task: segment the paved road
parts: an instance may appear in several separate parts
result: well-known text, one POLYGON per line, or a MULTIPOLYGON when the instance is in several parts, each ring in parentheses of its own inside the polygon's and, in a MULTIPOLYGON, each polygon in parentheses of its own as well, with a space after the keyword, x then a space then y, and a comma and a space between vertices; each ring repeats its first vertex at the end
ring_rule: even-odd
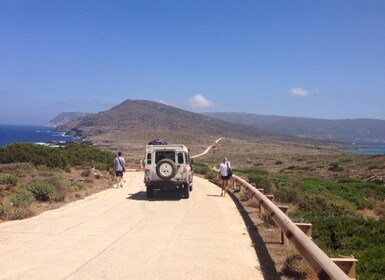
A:
POLYGON ((189 199, 180 199, 175 193, 165 192, 155 192, 155 199, 147 200, 145 194, 145 187, 142 181, 143 174, 138 172, 128 172, 124 188, 107 190, 79 201, 26 220, 8 222, 0 224, 0 279, 162 279, 222 279, 262 279, 257 258, 241 217, 230 197, 218 197, 220 191, 216 186, 198 177, 194 177, 194 189, 189 199))

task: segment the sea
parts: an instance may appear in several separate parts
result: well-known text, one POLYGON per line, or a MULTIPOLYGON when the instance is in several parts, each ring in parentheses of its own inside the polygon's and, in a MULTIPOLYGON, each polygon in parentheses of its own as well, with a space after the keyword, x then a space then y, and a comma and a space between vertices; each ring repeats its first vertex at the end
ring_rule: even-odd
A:
POLYGON ((74 141, 81 141, 81 138, 71 135, 67 135, 63 132, 55 131, 55 129, 51 127, 42 126, 22 125, 10 125, 0 124, 0 146, 5 146, 14 143, 30 143, 49 146, 61 146, 74 141))
MULTIPOLYGON (((63 132, 57 132, 53 127, 25 125, 12 125, 0 124, 0 147, 15 143, 30 143, 51 146, 62 146, 68 143, 74 142, 79 142, 82 140, 80 137, 72 135, 68 135, 63 132)), ((348 139, 344 139, 345 145, 341 150, 345 152, 361 154, 376 155, 385 155, 385 141, 365 141, 354 139, 350 140, 348 139)))
POLYGON ((352 141, 342 149, 342 151, 347 152, 359 154, 378 155, 385 155, 385 141, 352 141))

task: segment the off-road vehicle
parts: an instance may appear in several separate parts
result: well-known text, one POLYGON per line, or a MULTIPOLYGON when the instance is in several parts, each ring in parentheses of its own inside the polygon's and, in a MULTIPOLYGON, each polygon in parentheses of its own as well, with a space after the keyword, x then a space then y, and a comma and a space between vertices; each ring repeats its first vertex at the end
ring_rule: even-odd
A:
POLYGON ((193 176, 192 167, 192 161, 189 157, 189 150, 184 144, 170 144, 166 145, 146 145, 146 166, 144 176, 144 182, 146 186, 146 193, 148 198, 153 197, 154 191, 155 189, 162 190, 176 189, 180 190, 184 198, 189 198, 190 191, 192 191, 193 176))

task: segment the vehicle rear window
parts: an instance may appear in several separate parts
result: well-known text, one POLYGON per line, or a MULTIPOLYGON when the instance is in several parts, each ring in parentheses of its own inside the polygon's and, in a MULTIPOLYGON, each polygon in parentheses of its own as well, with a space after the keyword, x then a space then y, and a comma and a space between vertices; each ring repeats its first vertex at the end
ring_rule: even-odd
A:
POLYGON ((150 165, 151 163, 151 153, 148 153, 147 156, 147 164, 150 165))
POLYGON ((175 152, 173 151, 159 151, 155 153, 155 164, 156 164, 161 160, 166 158, 172 160, 174 163, 175 161, 175 152))

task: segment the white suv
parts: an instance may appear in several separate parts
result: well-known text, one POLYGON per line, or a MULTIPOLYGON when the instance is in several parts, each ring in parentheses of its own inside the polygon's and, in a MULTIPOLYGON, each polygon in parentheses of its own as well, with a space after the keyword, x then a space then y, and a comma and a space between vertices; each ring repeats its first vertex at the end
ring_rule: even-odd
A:
POLYGON ((189 150, 184 144, 171 144, 169 145, 146 145, 146 167, 144 175, 144 181, 146 188, 147 197, 149 198, 153 197, 154 189, 166 190, 167 189, 181 189, 184 198, 189 198, 189 194, 192 189, 193 176, 192 167, 192 161, 189 157, 189 150))

